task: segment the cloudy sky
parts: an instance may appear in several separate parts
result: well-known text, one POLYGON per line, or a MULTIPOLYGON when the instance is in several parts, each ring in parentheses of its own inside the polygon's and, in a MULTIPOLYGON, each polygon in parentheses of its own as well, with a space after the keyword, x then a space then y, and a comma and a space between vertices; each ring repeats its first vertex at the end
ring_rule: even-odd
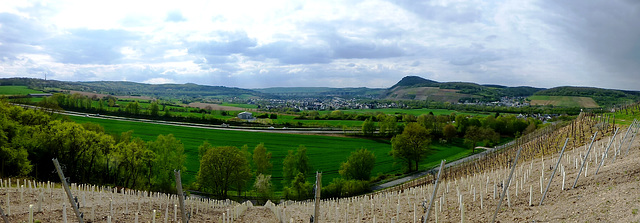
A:
POLYGON ((74 81, 122 80, 149 83, 191 83, 249 88, 285 86, 372 87, 389 87, 405 76, 414 75, 438 81, 458 81, 519 86, 551 87, 568 85, 640 90, 640 0, 583 0, 579 1, 547 0, 453 0, 449 1, 389 0, 354 1, 348 0, 308 1, 304 0, 216 1, 207 0, 167 1, 112 0, 108 1, 56 1, 1 1, 0 6, 0 77, 32 77, 74 81))

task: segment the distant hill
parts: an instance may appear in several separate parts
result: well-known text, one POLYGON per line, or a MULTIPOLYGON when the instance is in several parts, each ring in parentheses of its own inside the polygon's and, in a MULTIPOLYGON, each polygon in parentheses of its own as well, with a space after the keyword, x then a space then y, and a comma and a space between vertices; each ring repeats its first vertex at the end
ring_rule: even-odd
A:
POLYGON ((631 102, 640 100, 640 92, 634 91, 625 91, 609 89, 605 89, 592 87, 583 87, 564 86, 560 87, 556 87, 539 91, 533 95, 540 96, 563 96, 586 97, 592 98, 599 106, 609 106, 617 104, 622 104, 626 102, 631 102))
POLYGON ((367 88, 340 88, 318 87, 274 87, 270 88, 254 89, 255 91, 279 97, 280 98, 302 98, 309 97, 322 98, 331 97, 354 98, 378 98, 380 94, 384 92, 387 89, 367 88))
POLYGON ((534 104, 568 107, 578 106, 587 108, 602 107, 633 102, 640 100, 640 92, 597 88, 564 86, 547 89, 526 86, 510 87, 499 85, 484 85, 466 82, 440 82, 423 78, 418 76, 406 76, 388 89, 372 88, 288 87, 283 87, 256 89, 247 89, 218 86, 197 85, 192 83, 182 84, 148 84, 120 81, 73 82, 27 78, 8 78, 0 79, 0 86, 27 86, 31 89, 41 91, 72 90, 110 95, 127 96, 146 96, 154 98, 162 98, 179 99, 189 101, 208 99, 238 98, 242 99, 257 98, 292 99, 327 98, 337 97, 349 99, 424 100, 455 103, 462 102, 491 102, 498 101, 503 97, 520 97, 525 98, 533 96, 530 100, 536 100, 534 104))
POLYGON ((393 89, 399 87, 438 87, 440 83, 438 82, 422 78, 423 77, 413 76, 407 76, 403 78, 389 89, 393 89))
POLYGON ((525 97, 533 95, 536 92, 542 90, 541 88, 527 87, 510 87, 498 85, 482 85, 474 83, 462 82, 439 82, 422 78, 417 76, 407 76, 387 90, 385 99, 406 99, 429 100, 452 102, 467 101, 498 101, 502 97, 525 97))
POLYGON ((235 97, 241 98, 262 97, 269 97, 266 95, 256 91, 246 89, 217 86, 198 85, 190 83, 186 84, 149 84, 121 81, 107 81, 85 82, 73 82, 27 78, 8 78, 6 79, 0 79, 0 85, 16 85, 27 86, 32 89, 45 90, 69 90, 98 93, 110 95, 119 95, 124 96, 133 95, 137 95, 153 97, 160 97, 180 99, 185 98, 207 98, 211 99, 235 97))

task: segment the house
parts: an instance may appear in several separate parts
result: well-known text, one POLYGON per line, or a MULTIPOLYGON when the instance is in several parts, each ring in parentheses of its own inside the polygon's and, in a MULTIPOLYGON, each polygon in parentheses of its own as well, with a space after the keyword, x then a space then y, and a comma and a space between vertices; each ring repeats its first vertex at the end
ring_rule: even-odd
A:
POLYGON ((240 119, 249 120, 250 120, 254 119, 252 115, 252 113, 248 112, 244 111, 246 112, 243 112, 239 113, 237 117, 240 119))
POLYGON ((31 93, 27 95, 30 97, 34 97, 38 98, 43 97, 48 97, 53 95, 49 93, 31 93))

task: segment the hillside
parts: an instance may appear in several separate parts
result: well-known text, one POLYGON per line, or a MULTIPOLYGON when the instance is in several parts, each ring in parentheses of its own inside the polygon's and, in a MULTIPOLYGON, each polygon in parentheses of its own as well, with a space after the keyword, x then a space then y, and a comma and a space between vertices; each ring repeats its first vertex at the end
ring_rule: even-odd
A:
POLYGON ((593 99, 598 105, 603 106, 609 106, 617 104, 623 104, 627 102, 632 102, 636 101, 640 99, 638 92, 630 91, 624 91, 609 89, 605 89, 590 87, 583 87, 563 86, 561 87, 557 87, 536 92, 534 95, 539 96, 564 96, 585 97, 589 97, 593 99))
POLYGON ((396 84, 389 88, 385 94, 385 99, 398 100, 431 100, 455 103, 465 101, 478 101, 489 102, 498 101, 503 97, 525 97, 533 95, 536 92, 542 90, 541 88, 528 87, 524 86, 514 87, 510 87, 498 85, 482 85, 474 83, 462 82, 439 82, 422 78, 417 76, 406 76, 396 84))
POLYGON ((32 89, 43 90, 67 90, 98 93, 110 95, 132 96, 145 96, 157 98, 161 97, 177 99, 188 98, 200 98, 211 99, 230 98, 235 97, 240 98, 265 97, 266 95, 256 91, 245 89, 220 86, 215 86, 199 85, 190 83, 186 84, 147 84, 123 81, 107 81, 85 82, 74 82, 36 79, 30 78, 9 78, 5 79, 0 79, 0 86, 12 85, 17 86, 27 86, 32 89))
POLYGON ((252 89, 258 92, 271 95, 276 97, 283 98, 304 98, 313 97, 320 98, 331 97, 354 98, 376 98, 386 89, 367 88, 363 87, 359 88, 340 88, 318 87, 275 87, 271 88, 252 89))

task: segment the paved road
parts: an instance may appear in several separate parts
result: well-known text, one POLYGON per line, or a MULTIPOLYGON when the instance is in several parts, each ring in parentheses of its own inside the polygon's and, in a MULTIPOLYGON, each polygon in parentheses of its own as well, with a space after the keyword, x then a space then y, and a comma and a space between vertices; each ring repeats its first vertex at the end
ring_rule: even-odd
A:
MULTIPOLYGON (((61 110, 53 112, 64 115, 93 118, 100 119, 118 120, 123 121, 138 122, 154 124, 178 126, 187 127, 207 129, 212 129, 232 131, 259 132, 277 133, 296 134, 345 134, 345 131, 328 128, 281 128, 259 127, 251 127, 235 126, 223 127, 220 125, 203 124, 193 123, 179 122, 156 120, 123 117, 104 115, 99 115, 88 113, 61 110)), ((42 109, 39 107, 20 104, 13 104, 16 105, 31 109, 42 109)), ((356 133, 352 131, 347 131, 347 133, 356 133)))
MULTIPOLYGON (((371 189, 375 191, 399 185, 407 182, 424 176, 431 173, 437 173, 439 167, 434 168, 412 174, 408 176, 378 185, 372 186, 371 189)), ((452 162, 447 162, 445 165, 445 169, 459 164, 465 162, 473 160, 478 158, 488 153, 505 148, 512 145, 516 141, 513 141, 497 147, 491 148, 486 148, 486 150, 480 153, 475 154, 452 162)))

